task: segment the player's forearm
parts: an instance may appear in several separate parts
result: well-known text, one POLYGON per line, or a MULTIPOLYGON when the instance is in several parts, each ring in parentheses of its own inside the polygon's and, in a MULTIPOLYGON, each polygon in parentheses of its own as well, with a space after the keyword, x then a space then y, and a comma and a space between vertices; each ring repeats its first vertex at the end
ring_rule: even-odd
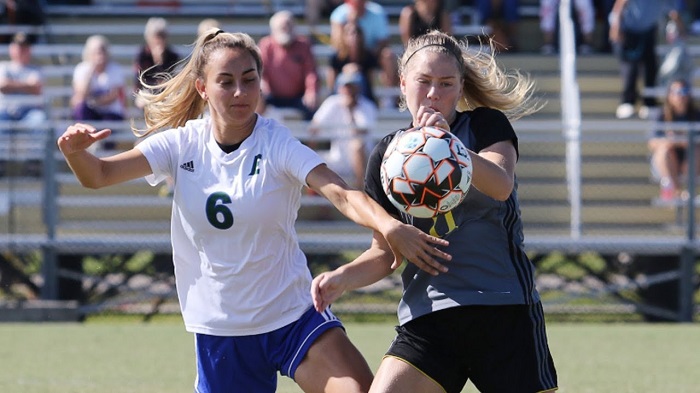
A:
POLYGON ((364 192, 357 190, 348 190, 346 194, 346 202, 339 209, 344 215, 358 224, 372 229, 382 234, 386 238, 387 233, 401 223, 389 215, 377 202, 372 199, 364 192))
POLYGON ((13 81, 9 81, 0 87, 0 92, 4 94, 40 94, 42 89, 40 84, 31 84, 20 82, 13 81))
POLYGON ((102 163, 100 159, 89 152, 84 150, 65 155, 67 163, 82 186, 89 188, 96 189, 102 187, 102 163))
POLYGON ((393 260, 393 254, 389 251, 371 247, 351 262, 336 269, 336 273, 341 276, 346 290, 352 290, 364 287, 372 284, 390 275, 393 271, 390 266, 393 260))

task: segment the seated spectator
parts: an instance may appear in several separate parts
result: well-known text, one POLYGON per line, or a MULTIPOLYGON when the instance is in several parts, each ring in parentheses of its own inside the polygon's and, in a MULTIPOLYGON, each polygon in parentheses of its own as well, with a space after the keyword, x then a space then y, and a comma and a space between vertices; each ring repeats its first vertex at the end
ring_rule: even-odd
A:
MULTIPOLYGON (((179 54, 169 45, 168 41, 167 22, 164 18, 156 17, 152 17, 146 22, 144 30, 144 43, 141 47, 135 59, 135 80, 134 91, 136 92, 144 87, 142 82, 150 86, 156 85, 164 80, 164 76, 169 73, 180 59, 179 54)), ((137 107, 142 108, 143 104, 136 98, 135 103, 137 107)))
POLYGON ((517 51, 517 43, 515 38, 517 33, 517 24, 519 20, 518 0, 475 0, 479 13, 481 19, 480 23, 487 26, 491 29, 490 35, 496 44, 498 49, 513 52, 517 51))
POLYGON ((42 99, 43 77, 41 69, 37 66, 32 64, 31 44, 26 34, 17 32, 13 37, 8 49, 10 60, 0 64, 0 120, 19 122, 29 128, 42 126, 46 122, 47 118, 42 99))
POLYGON ((336 77, 342 72, 344 67, 349 64, 353 64, 358 67, 362 77, 360 88, 361 94, 370 100, 376 103, 373 88, 374 73, 378 67, 378 63, 377 59, 372 52, 365 48, 363 32, 360 26, 355 22, 348 22, 343 27, 343 34, 340 40, 336 44, 334 52, 331 57, 327 75, 327 86, 331 89, 331 94, 335 94, 339 86, 336 84, 336 77))
POLYGON ((339 86, 337 94, 331 95, 325 99, 312 119, 309 130, 313 136, 324 134, 330 138, 330 148, 326 154, 322 154, 328 166, 344 178, 348 184, 359 189, 363 189, 363 181, 365 173, 365 166, 368 154, 372 147, 370 133, 376 125, 377 117, 377 108, 375 104, 360 93, 362 75, 355 69, 349 68, 338 76, 337 81, 339 86))
MULTIPOLYGON (((648 144, 651 155, 652 172, 655 178, 659 180, 661 189, 660 196, 661 200, 668 201, 687 195, 687 191, 683 191, 682 178, 688 173, 687 150, 687 132, 675 131, 671 128, 657 129, 648 144)), ((685 80, 680 79, 674 81, 669 85, 658 121, 663 122, 686 122, 697 121, 699 117, 691 95, 691 85, 685 80)), ((700 156, 699 143, 695 151, 695 173, 700 175, 700 156)))
POLYGON ((424 34, 431 30, 439 30, 447 34, 452 34, 452 25, 451 18, 444 4, 443 0, 414 0, 414 4, 405 5, 402 9, 399 18, 399 29, 402 43, 405 46, 410 38, 416 37, 424 34))
POLYGON ((109 43, 107 37, 100 35, 94 35, 87 38, 83 49, 82 60, 75 68, 73 74, 73 94, 71 100, 74 120, 123 120, 125 116, 125 80, 122 68, 119 63, 110 60, 109 43))
POLYGON ((262 89, 265 100, 264 105, 273 106, 279 108, 291 108, 299 110, 305 120, 310 120, 318 104, 318 98, 319 82, 314 58, 310 41, 306 38, 295 34, 294 15, 289 11, 284 10, 276 13, 270 18, 270 35, 262 38, 259 43, 262 59, 264 65, 262 77, 262 89))
MULTIPOLYGON (((555 34, 559 13, 559 8, 560 0, 541 0, 540 5, 540 28, 543 34, 543 45, 541 49, 542 54, 549 55, 556 53, 555 40, 555 34)), ((582 42, 579 48, 579 52, 584 55, 593 53, 593 34, 595 26, 595 13, 592 0, 573 0, 573 4, 582 36, 582 42)))
MULTIPOLYGON (((343 27, 347 22, 354 21, 361 27, 365 41, 365 47, 372 52, 378 61, 380 71, 378 79, 383 87, 397 88, 399 83, 397 57, 389 45, 389 21, 384 9, 380 4, 365 0, 345 0, 344 4, 337 7, 330 15, 331 31, 331 41, 336 45, 342 39, 343 27)), ((397 107, 398 97, 389 97, 384 102, 380 102, 381 107, 397 107)))

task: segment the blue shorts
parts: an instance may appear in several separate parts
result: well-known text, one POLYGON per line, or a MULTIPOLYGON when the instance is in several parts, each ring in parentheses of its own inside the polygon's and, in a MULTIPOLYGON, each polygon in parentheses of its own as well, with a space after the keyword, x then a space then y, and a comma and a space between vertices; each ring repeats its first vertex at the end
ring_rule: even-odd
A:
POLYGON ((293 379, 296 370, 315 340, 328 330, 335 327, 343 327, 339 319, 328 308, 321 314, 310 308, 299 320, 274 331, 262 334, 246 336, 214 336, 203 334, 195 334, 195 344, 197 368, 197 375, 195 383, 195 393, 271 392, 276 392, 278 372, 293 379))

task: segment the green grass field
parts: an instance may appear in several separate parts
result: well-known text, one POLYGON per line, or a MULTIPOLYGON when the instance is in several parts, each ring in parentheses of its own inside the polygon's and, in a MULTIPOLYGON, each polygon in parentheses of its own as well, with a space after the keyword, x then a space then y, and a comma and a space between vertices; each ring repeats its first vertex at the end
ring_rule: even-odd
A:
MULTIPOLYGON (((0 324, 0 392, 43 393, 191 393, 194 375, 193 339, 184 329, 180 319, 170 317, 147 323, 107 319, 78 324, 0 324)), ((639 323, 617 324, 552 322, 548 326, 550 345, 558 369, 561 392, 582 393, 590 392, 635 393, 666 391, 691 393, 700 391, 700 326, 693 324, 647 324, 639 323)), ((348 332, 375 370, 382 355, 393 335, 391 323, 346 323, 348 332)), ((290 379, 280 378, 279 392, 288 393, 300 391, 290 379)), ((467 386, 465 392, 477 392, 472 386, 467 386)))

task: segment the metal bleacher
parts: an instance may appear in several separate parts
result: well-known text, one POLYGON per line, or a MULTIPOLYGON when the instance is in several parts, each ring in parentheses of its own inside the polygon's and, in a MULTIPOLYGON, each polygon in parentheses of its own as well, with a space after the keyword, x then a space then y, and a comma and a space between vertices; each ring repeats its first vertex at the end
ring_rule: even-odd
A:
MULTIPOLYGON (((66 111, 73 67, 79 60, 85 38, 93 34, 105 34, 110 38, 112 55, 129 71, 142 39, 143 25, 148 16, 161 15, 168 18, 171 41, 182 54, 187 54, 200 18, 216 15, 226 29, 244 31, 257 38, 268 33, 267 17, 276 9, 288 8, 301 18, 303 14, 302 2, 290 0, 184 1, 93 1, 91 6, 48 6, 49 25, 26 30, 42 33, 44 38, 33 48, 34 58, 44 65, 47 83, 45 101, 52 115, 43 170, 40 177, 28 175, 22 165, 0 183, 0 226, 9 230, 0 236, 0 249, 15 252, 49 251, 49 257, 63 254, 132 253, 146 248, 156 253, 170 254, 169 222, 171 201, 141 179, 104 190, 88 190, 79 185, 56 150, 54 138, 70 123, 66 111)), ((646 143, 653 124, 642 120, 617 121, 614 117, 620 86, 617 59, 606 53, 577 59, 577 80, 581 90, 582 128, 581 152, 582 170, 582 237, 571 236, 571 208, 567 178, 567 137, 562 133, 559 58, 524 52, 500 56, 499 61, 509 68, 516 68, 528 73, 536 80, 539 96, 546 104, 538 114, 513 123, 519 137, 520 155, 517 173, 527 249, 533 253, 595 251, 612 254, 629 251, 651 255, 679 255, 688 245, 684 226, 678 225, 676 209, 652 204, 659 187, 651 181, 646 143)), ((328 202, 317 197, 304 196, 297 226, 301 247, 309 254, 362 250, 370 243, 371 233, 336 214, 327 214, 328 202)), ((408 123, 408 114, 390 110, 383 111, 374 135, 375 139, 408 123)), ((117 149, 129 148, 136 141, 127 122, 101 124, 113 128, 117 149)), ((465 7, 465 23, 456 29, 459 35, 480 34, 485 30, 474 22, 473 9, 465 7)), ((308 140, 307 123, 291 117, 286 122, 298 138, 308 140)), ((316 44, 314 51, 322 68, 330 52, 324 44, 316 44)), ((400 1, 388 0, 387 4, 394 23, 400 1)), ((330 28, 324 24, 315 27, 315 33, 327 34, 330 28)), ((96 154, 111 154, 115 151, 99 145, 96 154)), ((308 34, 311 28, 300 22, 299 33, 308 34)), ((0 47, 0 58, 7 58, 7 45, 0 47)), ((397 45, 397 26, 392 22, 391 31, 397 45)), ((537 28, 524 26, 523 30, 533 35, 537 28)), ((0 25, 0 34, 11 27, 0 25)), ((531 7, 538 2, 526 1, 531 7)))
MULTIPOLYGON (((649 206, 657 187, 650 182, 645 145, 649 126, 644 122, 612 123, 612 110, 616 104, 619 83, 615 59, 609 55, 596 55, 579 59, 579 81, 582 91, 584 126, 590 121, 601 121, 591 126, 584 147, 584 200, 583 223, 587 232, 596 235, 622 232, 644 234, 668 231, 674 221, 674 210, 649 206), (610 139, 622 138, 619 148, 610 139)), ((559 65, 555 58, 525 53, 501 56, 501 61, 507 66, 529 72, 536 79, 541 96, 547 102, 540 114, 515 123, 521 139, 521 157, 518 172, 526 230, 535 236, 566 235, 569 228, 570 215, 565 166, 565 145, 559 122, 559 65)), ((68 123, 65 102, 70 93, 70 77, 86 37, 97 32, 108 35, 113 42, 111 53, 128 70, 141 41, 144 16, 124 10, 129 1, 98 2, 86 8, 50 8, 54 21, 46 26, 47 31, 53 31, 51 41, 37 44, 33 51, 35 57, 44 63, 48 82, 46 92, 55 121, 55 132, 60 132, 68 123), (116 17, 122 11, 132 18, 114 23, 96 23, 110 21, 109 16, 116 17), (58 57, 61 64, 54 64, 58 57)), ((100 192, 81 190, 64 171, 58 178, 58 200, 61 213, 68 215, 67 219, 57 219, 59 234, 81 234, 81 222, 109 211, 124 222, 135 203, 144 204, 144 209, 158 216, 146 219, 143 214, 134 214, 143 222, 134 224, 111 222, 111 228, 124 228, 128 234, 136 227, 145 229, 168 228, 160 220, 167 221, 168 202, 157 196, 157 190, 142 184, 100 192), (114 193, 133 195, 127 199, 114 193), (112 202, 114 209, 107 208, 112 202)), ((179 6, 153 4, 158 2, 149 2, 145 9, 156 10, 173 17, 170 24, 171 40, 184 55, 204 11, 191 14, 196 18, 183 16, 190 11, 191 2, 180 2, 179 6)), ((257 12, 250 11, 240 23, 228 18, 223 23, 259 37, 267 32, 267 24, 263 22, 271 7, 285 7, 285 2, 259 2, 257 12)), ((404 125, 407 114, 386 110, 377 129, 377 136, 404 125)), ((124 140, 123 147, 134 141, 127 124, 122 124, 115 136, 124 140)), ((194 8, 211 12, 219 7, 230 7, 231 2, 211 1, 194 8)), ((304 122, 294 119, 288 124, 302 140, 307 137, 304 122)), ((329 52, 326 46, 319 44, 314 49, 321 65, 329 52)), ((83 233, 93 234, 105 231, 95 226, 83 225, 83 233)), ((305 200, 305 209, 313 210, 318 205, 305 200)), ((300 23, 300 32, 304 33, 308 27, 300 23)), ((5 56, 7 48, 0 48, 0 56, 5 56)), ((319 26, 321 32, 328 30, 328 25, 319 26)), ((230 11, 217 9, 223 15, 229 15, 230 11)), ((466 24, 464 30, 474 29, 474 25, 466 24)), ((233 2, 241 6, 252 2, 233 2)), ((391 29, 396 35, 396 25, 391 29)))

